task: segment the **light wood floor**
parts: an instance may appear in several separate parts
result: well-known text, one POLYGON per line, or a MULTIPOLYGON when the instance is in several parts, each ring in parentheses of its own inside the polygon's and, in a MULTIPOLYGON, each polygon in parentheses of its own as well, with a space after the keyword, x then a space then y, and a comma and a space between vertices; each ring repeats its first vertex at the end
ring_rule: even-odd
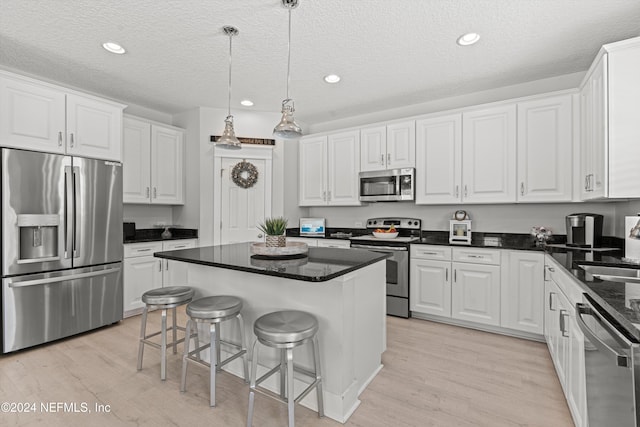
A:
MULTIPOLYGON (((545 344, 414 319, 401 319, 388 317, 388 348, 383 357, 384 368, 360 397, 362 403, 345 426, 358 427, 421 426, 529 426, 554 427, 573 426, 570 415, 545 344)), ((136 370, 139 317, 133 317, 113 326, 38 348, 0 357, 0 402, 31 402, 37 405, 37 413, 0 413, 0 426, 28 426, 35 425, 58 426, 243 426, 246 422, 248 387, 242 380, 226 373, 218 375, 217 408, 209 408, 208 378, 206 369, 190 365, 186 394, 179 393, 180 356, 169 353, 167 381, 159 380, 159 352, 147 346, 142 372, 136 370), (84 401, 93 413, 42 413, 40 402, 63 402, 81 405, 84 401), (110 413, 95 413, 95 403, 110 405, 110 413)), ((268 397, 257 395, 254 427, 286 426, 286 407, 268 397)), ((296 425, 302 427, 322 426, 335 427, 341 424, 327 418, 319 419, 316 413, 296 405, 296 425)), ((158 313, 150 315, 150 325, 158 325, 158 313)))

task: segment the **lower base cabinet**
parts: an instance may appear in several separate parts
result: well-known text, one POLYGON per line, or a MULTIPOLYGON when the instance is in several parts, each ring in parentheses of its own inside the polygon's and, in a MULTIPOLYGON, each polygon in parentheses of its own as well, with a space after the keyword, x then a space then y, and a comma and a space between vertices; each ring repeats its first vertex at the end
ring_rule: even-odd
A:
POLYGON ((500 322, 500 267, 496 265, 486 265, 455 262, 451 264, 453 269, 453 283, 451 288, 452 298, 451 318, 477 323, 495 326, 499 326, 500 322))
POLYGON ((187 274, 187 267, 184 263, 153 257, 154 252, 191 248, 196 246, 197 239, 187 239, 159 242, 132 243, 124 245, 123 316, 128 317, 138 314, 142 311, 144 304, 141 299, 143 293, 152 289, 167 286, 185 285, 188 281, 187 274))
POLYGON ((410 284, 411 282, 410 310, 417 312, 434 315, 447 317, 451 316, 451 261, 428 260, 416 258, 411 258, 410 284))

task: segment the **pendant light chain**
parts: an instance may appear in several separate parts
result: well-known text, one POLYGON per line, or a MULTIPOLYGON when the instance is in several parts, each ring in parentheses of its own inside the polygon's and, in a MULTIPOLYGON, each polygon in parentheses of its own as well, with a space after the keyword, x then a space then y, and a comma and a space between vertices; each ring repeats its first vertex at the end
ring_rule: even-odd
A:
POLYGON ((290 99, 289 97, 290 75, 291 53, 291 7, 289 7, 288 10, 288 53, 287 74, 286 97, 286 99, 290 99))
POLYGON ((231 95, 232 85, 232 79, 231 81, 232 75, 232 43, 233 35, 231 32, 229 35, 229 66, 228 87, 228 116, 230 116, 231 95))

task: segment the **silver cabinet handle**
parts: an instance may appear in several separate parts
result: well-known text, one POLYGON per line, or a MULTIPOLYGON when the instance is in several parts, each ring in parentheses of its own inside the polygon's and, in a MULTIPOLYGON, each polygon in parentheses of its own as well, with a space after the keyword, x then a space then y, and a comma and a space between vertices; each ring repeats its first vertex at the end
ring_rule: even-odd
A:
POLYGON ((387 153, 387 165, 390 165, 391 163, 391 154, 389 153, 387 153))
POLYGON ((448 268, 446 268, 445 271, 445 281, 448 281, 449 280, 448 273, 448 268))
POLYGON ((436 252, 430 252, 422 251, 421 254, 426 255, 438 255, 438 253, 436 252))
POLYGON ((153 190, 153 195, 154 199, 157 199, 157 187, 154 187, 153 190))
POLYGON ((330 202, 331 198, 331 191, 328 191, 328 196, 327 198, 330 202))
POLYGON ((466 198, 468 194, 467 187, 466 183, 464 186, 464 197, 466 198))
POLYGON ((479 255, 469 254, 468 257, 471 258, 479 258, 481 259, 485 257, 483 255, 479 255))
POLYGON ((326 195, 326 191, 323 191, 323 195, 322 197, 323 201, 326 201, 327 199, 326 195))
POLYGON ((458 198, 459 196, 459 185, 456 185, 455 192, 455 198, 458 198))
POLYGON ((559 313, 559 328, 563 337, 569 337, 568 332, 566 329, 566 323, 565 318, 569 316, 568 311, 563 309, 561 309, 559 313))
POLYGON ((524 184, 525 183, 521 182, 520 190, 521 192, 522 197, 524 194, 524 184))
POLYGON ((169 269, 169 260, 167 259, 165 263, 165 271, 168 271, 169 269))
POLYGON ((70 147, 74 148, 74 134, 72 133, 70 133, 70 147))
POLYGON ((163 271, 162 270, 162 260, 159 260, 159 272, 163 271))
POLYGON ((454 269, 454 282, 457 282, 457 270, 454 269))
POLYGON ((384 154, 381 154, 380 161, 380 165, 384 165, 384 154))
POLYGON ((146 187, 146 197, 148 198, 150 195, 150 187, 146 187))
POLYGON ((554 309, 553 306, 553 297, 555 294, 554 292, 550 292, 549 295, 549 310, 552 311, 556 311, 555 307, 554 309))
POLYGON ((62 135, 62 131, 61 131, 59 132, 58 133, 58 146, 62 146, 63 142, 62 140, 63 136, 62 135))
POLYGON ((147 252, 152 250, 150 248, 146 248, 144 249, 139 249, 135 252, 147 252))
POLYGON ((595 185, 595 176, 594 174, 590 174, 589 187, 590 185, 590 191, 594 191, 595 185))
POLYGON ((584 188, 585 191, 588 191, 589 189, 589 174, 585 175, 584 188))

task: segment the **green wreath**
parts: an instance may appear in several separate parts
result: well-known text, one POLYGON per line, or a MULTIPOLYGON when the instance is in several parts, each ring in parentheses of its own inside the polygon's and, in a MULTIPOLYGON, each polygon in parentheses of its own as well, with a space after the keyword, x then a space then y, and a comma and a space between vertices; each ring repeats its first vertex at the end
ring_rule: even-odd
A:
POLYGON ((231 172, 231 178, 234 183, 240 187, 245 188, 245 189, 254 186, 258 179, 258 171, 256 167, 251 163, 244 160, 234 166, 231 172))

